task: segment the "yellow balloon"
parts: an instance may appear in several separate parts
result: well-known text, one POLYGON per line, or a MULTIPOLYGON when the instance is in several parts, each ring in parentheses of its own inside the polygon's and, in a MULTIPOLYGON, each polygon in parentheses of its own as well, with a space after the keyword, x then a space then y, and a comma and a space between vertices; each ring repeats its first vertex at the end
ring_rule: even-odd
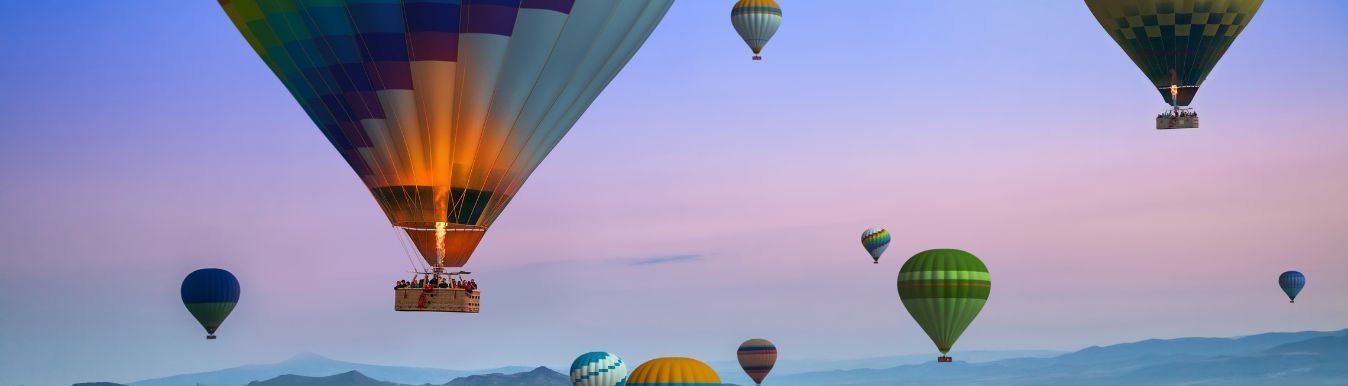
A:
POLYGON ((695 359, 682 357, 665 357, 653 359, 642 364, 633 371, 627 381, 627 386, 663 386, 676 385, 683 386, 722 385, 719 376, 708 365, 695 359))

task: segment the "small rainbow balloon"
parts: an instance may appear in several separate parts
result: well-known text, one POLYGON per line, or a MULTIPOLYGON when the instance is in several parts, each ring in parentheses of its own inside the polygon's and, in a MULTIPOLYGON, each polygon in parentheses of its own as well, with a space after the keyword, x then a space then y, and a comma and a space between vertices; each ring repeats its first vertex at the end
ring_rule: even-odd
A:
POLYGON ((890 233, 882 227, 873 227, 864 231, 861 238, 862 243, 873 259, 876 265, 881 256, 887 248, 891 240, 890 233))

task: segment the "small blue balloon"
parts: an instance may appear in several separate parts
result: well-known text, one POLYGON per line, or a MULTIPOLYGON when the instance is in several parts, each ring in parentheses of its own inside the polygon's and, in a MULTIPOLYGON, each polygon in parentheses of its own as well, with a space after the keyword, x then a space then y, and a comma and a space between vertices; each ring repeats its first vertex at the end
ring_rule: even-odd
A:
POLYGON ((1289 298, 1291 303, 1294 303, 1297 296, 1305 285, 1306 281, 1305 276, 1301 273, 1297 271, 1289 271, 1282 273, 1279 277, 1279 285, 1289 298))

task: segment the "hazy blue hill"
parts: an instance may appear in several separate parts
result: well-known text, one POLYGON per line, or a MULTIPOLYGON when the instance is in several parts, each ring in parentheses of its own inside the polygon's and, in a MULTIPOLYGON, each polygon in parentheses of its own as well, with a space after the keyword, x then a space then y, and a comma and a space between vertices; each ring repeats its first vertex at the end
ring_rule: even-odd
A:
POLYGON ((1260 352, 1229 356, 1222 356, 1149 366, 1106 377, 1081 377, 1080 381, 1101 385, 1151 383, 1205 385, 1343 385, 1348 384, 1348 336, 1328 336, 1283 344, 1260 352))
MULTIPOLYGON (((774 379, 779 376, 816 372, 824 372, 842 369, 856 370, 869 369, 885 369, 903 365, 919 364, 934 360, 937 354, 917 354, 915 355, 905 355, 835 360, 816 360, 780 358, 774 368, 769 379, 774 379)), ((1066 353, 1061 351, 1039 350, 990 350, 960 352, 958 359, 972 363, 988 362, 1013 358, 1040 358, 1057 356, 1066 353)), ((751 380, 743 372, 738 362, 733 361, 708 362, 724 381, 752 384, 751 380)))
MULTIPOLYGON (((1075 352, 1049 357, 1017 358, 978 362, 991 357, 1012 355, 1008 352, 955 352, 955 363, 934 363, 934 355, 873 358, 805 364, 803 360, 781 361, 779 370, 826 364, 851 369, 795 373, 776 371, 767 379, 773 386, 890 385, 973 385, 978 384, 1023 385, 1061 384, 1082 385, 1180 384, 1191 385, 1261 385, 1265 384, 1348 385, 1348 329, 1328 332, 1271 333, 1231 338, 1198 338, 1156 339, 1105 346, 1094 346, 1075 352), (883 368, 860 368, 843 366, 878 366, 891 362, 920 362, 883 368)), ((381 366, 342 362, 307 353, 277 364, 245 366, 200 374, 190 374, 133 383, 132 386, 188 385, 233 386, 506 386, 568 386, 567 376, 547 368, 511 368, 475 372, 409 367, 381 366)), ((725 381, 743 384, 737 365, 729 369, 731 362, 718 362, 725 381)), ((1021 352, 1025 355, 1049 355, 1042 352, 1021 352)), ((90 386, 113 386, 117 384, 83 384, 90 386)))
POLYGON ((946 364, 928 363, 888 368, 819 372, 772 377, 774 385, 867 385, 978 384, 1030 385, 1041 384, 1081 384, 1104 385, 1157 384, 1229 385, 1234 384, 1348 384, 1348 330, 1327 332, 1274 333, 1232 338, 1188 338, 1144 341, 1092 348, 1051 358, 1021 358, 982 363, 955 362, 946 364))
POLYGON ((249 386, 406 386, 394 383, 375 380, 368 377, 356 371, 351 371, 324 377, 312 377, 293 375, 283 375, 264 381, 256 381, 246 384, 249 386))
POLYGON ((249 365, 202 373, 186 374, 134 382, 129 386, 178 386, 189 385, 228 386, 242 386, 254 381, 271 379, 283 375, 297 375, 311 377, 322 377, 355 371, 376 380, 412 385, 427 384, 440 384, 459 377, 482 374, 497 373, 512 373, 530 371, 529 367, 506 367, 483 370, 451 370, 432 368, 372 365, 333 360, 314 354, 307 353, 298 355, 282 362, 271 364, 249 365))
POLYGON ((1316 331, 1289 332, 1275 333, 1267 333, 1234 338, 1254 344, 1274 346, 1314 339, 1325 337, 1348 337, 1348 329, 1324 332, 1316 331))
POLYGON ((1331 336, 1315 338, 1293 343, 1280 345, 1272 348, 1267 351, 1270 353, 1305 353, 1317 355, 1345 355, 1348 351, 1348 335, 1343 336, 1331 336))
POLYGON ((90 382, 88 383, 76 383, 71 386, 127 386, 125 385, 108 382, 90 382))
MULTIPOLYGON (((500 373, 469 376, 453 379, 443 386, 569 386, 570 382, 567 376, 544 367, 539 367, 534 370, 512 374, 504 374, 500 373)), ((284 375, 263 381, 250 382, 246 386, 410 386, 402 384, 375 380, 357 371, 351 371, 343 373, 321 377, 314 377, 294 375, 284 375)), ((422 386, 432 386, 428 384, 422 386)))
POLYGON ((1016 372, 1012 369, 995 363, 975 364, 958 361, 951 363, 938 363, 933 362, 923 364, 898 366, 886 369, 874 369, 840 370, 780 376, 769 375, 772 385, 809 385, 813 386, 830 385, 913 385, 979 383, 1003 383, 1016 372))
POLYGON ((444 386, 570 386, 571 383, 568 376, 544 367, 539 367, 531 371, 507 375, 503 374, 476 375, 455 379, 444 386))
POLYGON ((1279 345, 1306 340, 1319 337, 1348 335, 1348 329, 1336 331, 1320 332, 1269 333, 1233 338, 1200 338, 1154 339, 1101 347, 1095 346, 1055 358, 1055 362, 1093 364, 1146 360, 1151 361, 1164 358, 1202 357, 1250 353, 1269 349, 1279 345))

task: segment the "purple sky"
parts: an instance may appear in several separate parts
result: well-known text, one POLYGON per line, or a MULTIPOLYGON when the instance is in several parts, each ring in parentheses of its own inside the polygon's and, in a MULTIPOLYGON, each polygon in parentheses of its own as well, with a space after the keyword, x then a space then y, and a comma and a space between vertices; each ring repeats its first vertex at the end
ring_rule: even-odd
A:
POLYGON ((450 368, 566 364, 579 353, 607 349, 635 362, 669 354, 727 361, 744 338, 769 337, 788 358, 846 358, 936 352, 899 304, 893 278, 905 257, 928 248, 961 247, 983 258, 995 283, 989 304, 955 349, 1068 349, 1140 339, 1348 327, 1348 189, 1348 3, 1330 1, 1267 2, 1197 95, 1203 129, 1161 132, 1149 128, 1163 101, 1080 2, 858 2, 854 5, 782 0, 787 19, 756 63, 728 23, 729 2, 679 1, 649 41, 537 171, 488 235, 469 266, 485 290, 481 315, 393 313, 390 286, 411 265, 369 194, 212 2, 41 3, 0 2, 0 118, 0 385, 106 380, 122 381, 277 360, 305 350, 351 361, 450 368), (243 298, 214 341, 207 342, 178 299, 178 284, 189 271, 209 265, 229 269, 242 281, 243 298), (857 240, 862 229, 887 226, 895 238, 880 265, 873 265, 857 240), (1307 273, 1308 285, 1296 305, 1288 305, 1275 277, 1289 268, 1307 273), (437 355, 443 345, 479 355, 437 355))

